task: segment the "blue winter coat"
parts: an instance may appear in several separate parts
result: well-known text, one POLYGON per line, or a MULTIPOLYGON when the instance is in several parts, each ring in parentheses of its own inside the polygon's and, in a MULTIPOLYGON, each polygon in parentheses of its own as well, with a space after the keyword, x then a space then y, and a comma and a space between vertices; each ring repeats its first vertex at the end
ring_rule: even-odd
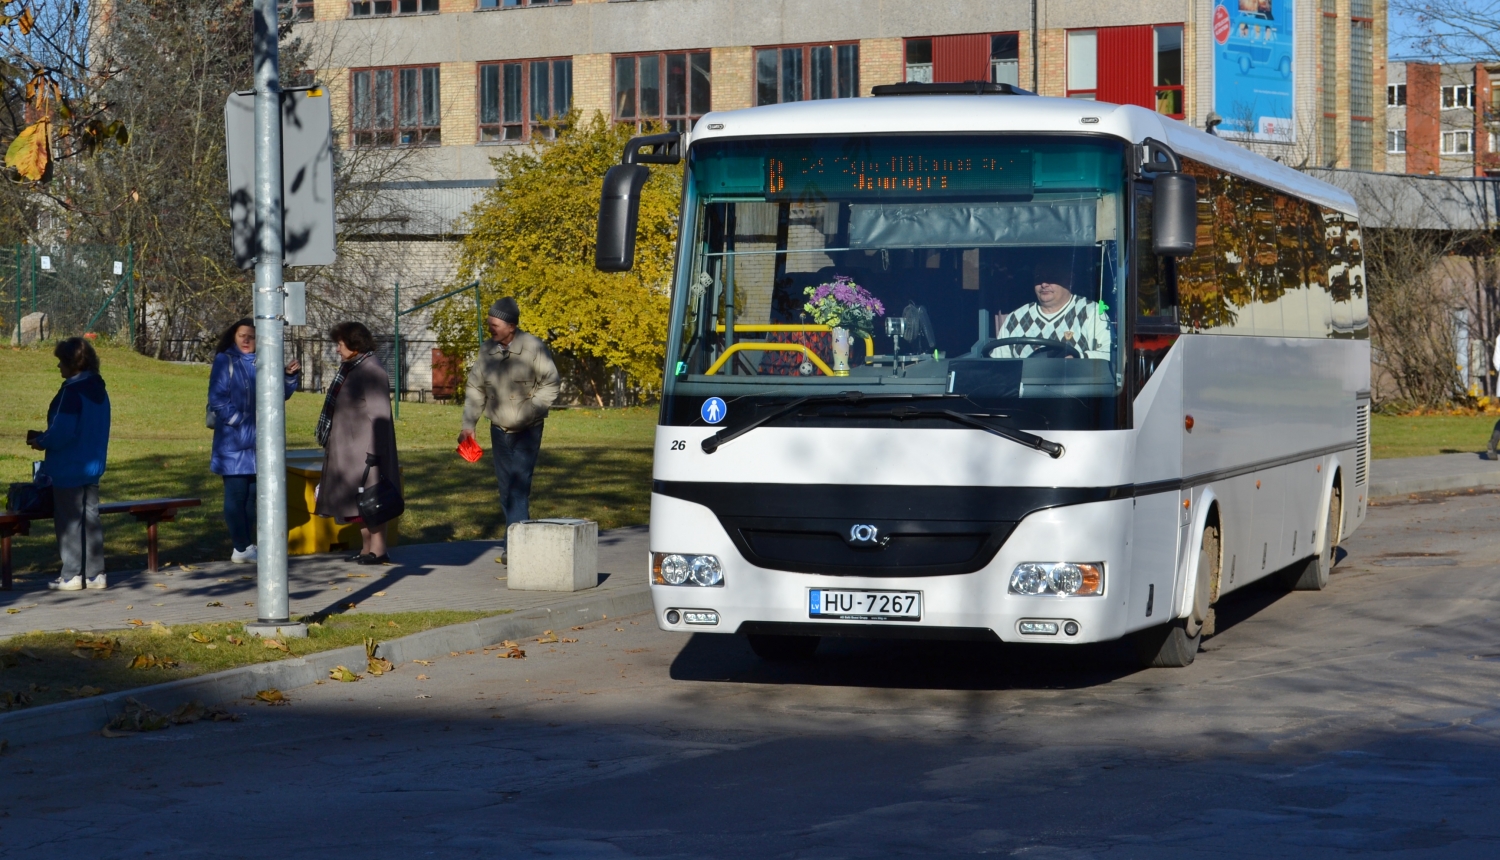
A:
MULTIPOLYGON (((211 472, 222 476, 255 474, 257 465, 254 396, 256 371, 254 353, 246 354, 233 347, 215 357, 209 380, 208 406, 216 416, 211 459, 211 472)), ((285 377, 285 396, 288 400, 299 386, 300 374, 285 377)))
POLYGON ((111 419, 111 407, 104 382, 97 372, 85 371, 65 380, 49 406, 47 430, 36 441, 46 451, 43 471, 57 488, 73 488, 97 484, 105 470, 111 419))

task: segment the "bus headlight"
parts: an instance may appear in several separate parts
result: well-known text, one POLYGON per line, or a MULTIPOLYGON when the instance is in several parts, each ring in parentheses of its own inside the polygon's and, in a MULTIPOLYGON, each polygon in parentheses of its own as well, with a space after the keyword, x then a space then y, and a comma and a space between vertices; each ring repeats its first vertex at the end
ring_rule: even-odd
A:
POLYGON ((1103 564, 1099 562, 1091 563, 1059 562, 1025 562, 1016 566, 1010 580, 1009 593, 1023 595, 1094 596, 1102 594, 1103 586, 1103 564))
POLYGON ((716 587, 723 585, 724 579, 722 564, 716 556, 704 554, 652 553, 652 582, 659 585, 716 587))

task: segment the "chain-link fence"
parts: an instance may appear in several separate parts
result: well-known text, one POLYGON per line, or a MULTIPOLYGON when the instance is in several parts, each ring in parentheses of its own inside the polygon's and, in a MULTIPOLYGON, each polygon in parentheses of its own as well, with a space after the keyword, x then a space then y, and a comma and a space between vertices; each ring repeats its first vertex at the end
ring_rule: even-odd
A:
POLYGON ((0 328, 14 345, 91 333, 113 336, 132 343, 135 335, 135 306, 132 247, 57 244, 45 246, 27 245, 0 246, 0 328))

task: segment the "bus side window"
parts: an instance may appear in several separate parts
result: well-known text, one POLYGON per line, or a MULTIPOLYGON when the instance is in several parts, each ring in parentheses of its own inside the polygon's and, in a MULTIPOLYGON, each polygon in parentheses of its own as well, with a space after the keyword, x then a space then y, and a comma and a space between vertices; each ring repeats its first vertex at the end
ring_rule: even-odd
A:
POLYGON ((1153 194, 1150 185, 1138 185, 1134 194, 1135 208, 1134 226, 1135 238, 1134 259, 1137 329, 1145 331, 1178 333, 1175 259, 1157 256, 1153 250, 1152 232, 1153 194))
POLYGON ((1149 184, 1136 185, 1134 196, 1133 241, 1133 269, 1135 316, 1133 351, 1134 377, 1134 392, 1138 394, 1180 334, 1176 289, 1176 261, 1154 254, 1152 236, 1153 189, 1149 184))

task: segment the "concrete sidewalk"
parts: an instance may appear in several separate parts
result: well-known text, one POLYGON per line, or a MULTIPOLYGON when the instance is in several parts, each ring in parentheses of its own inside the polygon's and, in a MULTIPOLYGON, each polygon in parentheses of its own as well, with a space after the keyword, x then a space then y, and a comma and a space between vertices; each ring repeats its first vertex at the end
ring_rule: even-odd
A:
POLYGON ((1373 461, 1369 495, 1371 499, 1399 497, 1415 493, 1480 488, 1500 488, 1500 461, 1489 461, 1481 458, 1478 453, 1460 453, 1422 457, 1383 459, 1373 461))
MULTIPOLYGON (((507 567, 496 563, 499 542, 475 541, 400 546, 391 550, 392 566, 371 567, 345 562, 342 554, 291 557, 288 568, 292 616, 331 611, 390 612, 442 609, 522 611, 552 606, 587 595, 607 596, 630 589, 646 590, 647 529, 643 526, 602 531, 599 546, 599 587, 576 593, 510 591, 506 584, 507 567)), ((254 566, 222 562, 181 568, 175 565, 156 572, 109 572, 111 586, 104 591, 56 592, 47 590, 41 575, 16 580, 14 592, 0 592, 0 638, 34 630, 105 630, 126 628, 131 619, 171 625, 254 619, 256 590, 254 566)))

